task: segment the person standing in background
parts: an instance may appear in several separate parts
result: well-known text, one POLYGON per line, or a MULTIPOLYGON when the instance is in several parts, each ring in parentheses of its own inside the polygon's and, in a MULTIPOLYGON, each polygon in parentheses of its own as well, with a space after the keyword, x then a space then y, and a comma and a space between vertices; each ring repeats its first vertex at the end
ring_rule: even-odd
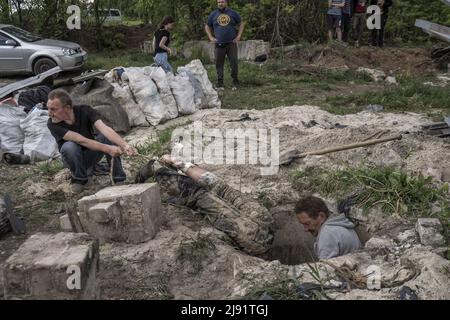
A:
POLYGON ((154 56, 154 60, 157 65, 163 68, 166 73, 173 72, 173 69, 168 60, 168 56, 172 55, 172 50, 169 46, 171 41, 170 32, 174 27, 174 19, 170 16, 163 17, 164 18, 155 34, 154 39, 154 49, 155 47, 154 56))
POLYGON ((379 29, 373 29, 372 31, 371 42, 372 46, 377 46, 381 48, 384 46, 384 36, 386 24, 387 24, 389 9, 393 4, 393 0, 371 0, 371 5, 376 5, 380 7, 381 13, 381 28, 379 29))
POLYGON ((355 4, 355 8, 352 26, 353 24, 353 29, 352 33, 353 35, 353 39, 355 42, 355 47, 359 47, 364 28, 366 27, 367 21, 366 17, 367 13, 367 0, 356 0, 355 4))
POLYGON ((217 89, 224 89, 224 69, 225 57, 228 56, 231 68, 231 76, 233 80, 233 89, 237 89, 239 85, 238 74, 238 43, 240 42, 244 29, 244 23, 240 15, 235 11, 229 8, 228 7, 228 0, 218 0, 217 2, 218 8, 211 13, 208 18, 205 27, 205 31, 209 39, 215 46, 215 55, 217 76, 218 80, 217 85, 217 89))
POLYGON ((354 11, 354 0, 345 0, 345 5, 342 10, 342 26, 343 40, 344 42, 348 42, 349 38, 349 36, 352 24, 352 19, 354 11))

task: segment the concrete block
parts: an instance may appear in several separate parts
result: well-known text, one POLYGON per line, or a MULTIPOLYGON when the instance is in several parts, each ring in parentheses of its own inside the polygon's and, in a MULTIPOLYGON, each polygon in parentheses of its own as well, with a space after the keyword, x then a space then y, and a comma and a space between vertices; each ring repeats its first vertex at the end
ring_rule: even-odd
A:
POLYGON ((419 218, 416 225, 416 230, 419 235, 420 241, 423 245, 435 247, 441 246, 445 246, 445 239, 441 233, 443 228, 439 219, 433 218, 419 218))
POLYGON ((83 226, 88 233, 100 239, 101 243, 106 242, 124 242, 136 244, 144 242, 153 239, 158 232, 162 223, 162 215, 160 189, 157 184, 139 184, 124 186, 112 187, 101 190, 96 194, 79 200, 78 205, 79 213, 83 226))
POLYGON ((4 285, 4 295, 6 299, 85 300, 90 300, 98 298, 98 290, 96 282, 99 258, 99 242, 86 234, 60 233, 55 235, 39 233, 32 236, 7 260, 3 267, 2 274, 4 285))
POLYGON ((72 228, 70 221, 70 220, 67 214, 60 217, 60 225, 61 231, 66 232, 71 232, 73 231, 72 228))
MULTIPOLYGON (((261 40, 249 40, 239 42, 238 47, 238 56, 239 60, 254 61, 259 56, 264 54, 268 56, 270 55, 270 44, 261 40)), ((208 57, 211 61, 215 60, 214 52, 215 48, 211 42, 207 41, 188 41, 184 43, 182 53, 187 58, 192 58, 194 54, 200 52, 204 57, 208 57)))

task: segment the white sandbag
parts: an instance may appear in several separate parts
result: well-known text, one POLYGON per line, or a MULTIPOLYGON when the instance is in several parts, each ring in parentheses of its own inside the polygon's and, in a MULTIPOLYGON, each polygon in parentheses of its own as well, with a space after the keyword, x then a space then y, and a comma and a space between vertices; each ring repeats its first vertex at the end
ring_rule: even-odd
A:
POLYGON ((131 127, 145 127, 150 125, 140 107, 138 103, 135 102, 133 97, 132 92, 129 86, 129 81, 128 76, 124 78, 125 72, 122 76, 122 79, 117 79, 113 73, 114 69, 108 73, 104 76, 104 80, 108 81, 112 85, 114 89, 112 95, 123 108, 128 116, 129 122, 131 127))
POLYGON ((30 113, 25 119, 20 121, 20 126, 25 135, 23 147, 24 154, 29 156, 32 162, 38 162, 43 161, 57 157, 59 155, 58 146, 55 139, 48 128, 47 123, 49 118, 48 111, 36 109, 36 110, 30 113))
POLYGON ((178 69, 179 74, 180 74, 188 76, 192 86, 193 86, 195 94, 194 95, 194 99, 196 106, 196 110, 203 109, 206 107, 208 102, 206 97, 203 91, 201 83, 189 69, 182 67, 178 69))
POLYGON ((168 114, 170 119, 176 119, 179 115, 176 101, 172 93, 169 83, 169 78, 174 76, 172 73, 165 74, 167 73, 160 67, 145 67, 143 72, 151 78, 152 78, 157 86, 159 94, 168 114))
POLYGON ((26 118, 26 114, 21 107, 15 107, 8 104, 0 104, 0 148, 3 153, 11 153, 18 154, 22 153, 23 146, 24 140, 24 134, 20 126, 20 121, 26 118))
POLYGON ((155 126, 170 119, 170 117, 164 105, 158 92, 158 88, 152 79, 143 73, 143 68, 127 68, 126 70, 129 80, 129 85, 139 105, 147 120, 151 125, 155 126))
POLYGON ((128 84, 124 84, 124 87, 119 84, 114 82, 110 84, 115 88, 112 95, 123 108, 128 116, 131 127, 143 127, 151 125, 147 121, 145 116, 139 105, 134 100, 132 95, 131 90, 128 84))
POLYGON ((187 115, 194 114, 197 110, 194 98, 195 96, 195 92, 194 88, 191 83, 188 76, 185 74, 179 74, 169 78, 169 83, 173 94, 177 103, 179 114, 183 115, 187 115))
POLYGON ((192 72, 200 83, 204 94, 206 98, 206 103, 204 104, 204 108, 221 108, 221 102, 219 98, 216 90, 214 90, 213 86, 210 80, 209 80, 207 72, 200 60, 197 59, 190 62, 186 66, 178 68, 178 72, 182 72, 183 70, 187 69, 192 72))

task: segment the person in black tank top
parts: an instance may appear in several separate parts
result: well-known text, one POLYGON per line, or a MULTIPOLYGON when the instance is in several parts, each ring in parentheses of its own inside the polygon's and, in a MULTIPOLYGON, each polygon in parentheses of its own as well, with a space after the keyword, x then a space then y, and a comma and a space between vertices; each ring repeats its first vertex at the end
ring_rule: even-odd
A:
POLYGON ((161 23, 158 29, 155 33, 154 38, 154 61, 156 64, 164 69, 166 73, 174 71, 168 60, 169 55, 172 55, 172 51, 169 46, 171 41, 170 35, 170 31, 174 28, 174 20, 171 16, 166 16, 161 23))

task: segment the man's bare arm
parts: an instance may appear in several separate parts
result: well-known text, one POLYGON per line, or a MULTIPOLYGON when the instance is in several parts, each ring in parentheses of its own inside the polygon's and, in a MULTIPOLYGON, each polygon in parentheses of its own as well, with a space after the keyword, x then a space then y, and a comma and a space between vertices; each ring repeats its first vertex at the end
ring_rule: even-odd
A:
POLYGON ((105 124, 102 120, 99 120, 94 124, 97 130, 101 133, 112 143, 120 147, 121 148, 130 156, 137 154, 137 153, 136 149, 132 147, 127 143, 111 128, 105 124))
POLYGON ((95 151, 102 152, 110 155, 114 157, 120 156, 123 153, 119 147, 106 145, 99 142, 95 140, 89 139, 85 137, 78 133, 72 131, 68 131, 63 138, 66 141, 70 141, 80 145, 90 150, 95 151))
POLYGON ((210 41, 215 43, 216 41, 217 43, 217 39, 213 36, 213 32, 210 26, 206 25, 205 26, 205 32, 206 32, 208 37, 210 41))
POLYGON ((245 23, 242 21, 239 27, 238 35, 237 36, 234 40, 235 43, 239 42, 241 40, 243 32, 244 32, 245 28, 245 23))

